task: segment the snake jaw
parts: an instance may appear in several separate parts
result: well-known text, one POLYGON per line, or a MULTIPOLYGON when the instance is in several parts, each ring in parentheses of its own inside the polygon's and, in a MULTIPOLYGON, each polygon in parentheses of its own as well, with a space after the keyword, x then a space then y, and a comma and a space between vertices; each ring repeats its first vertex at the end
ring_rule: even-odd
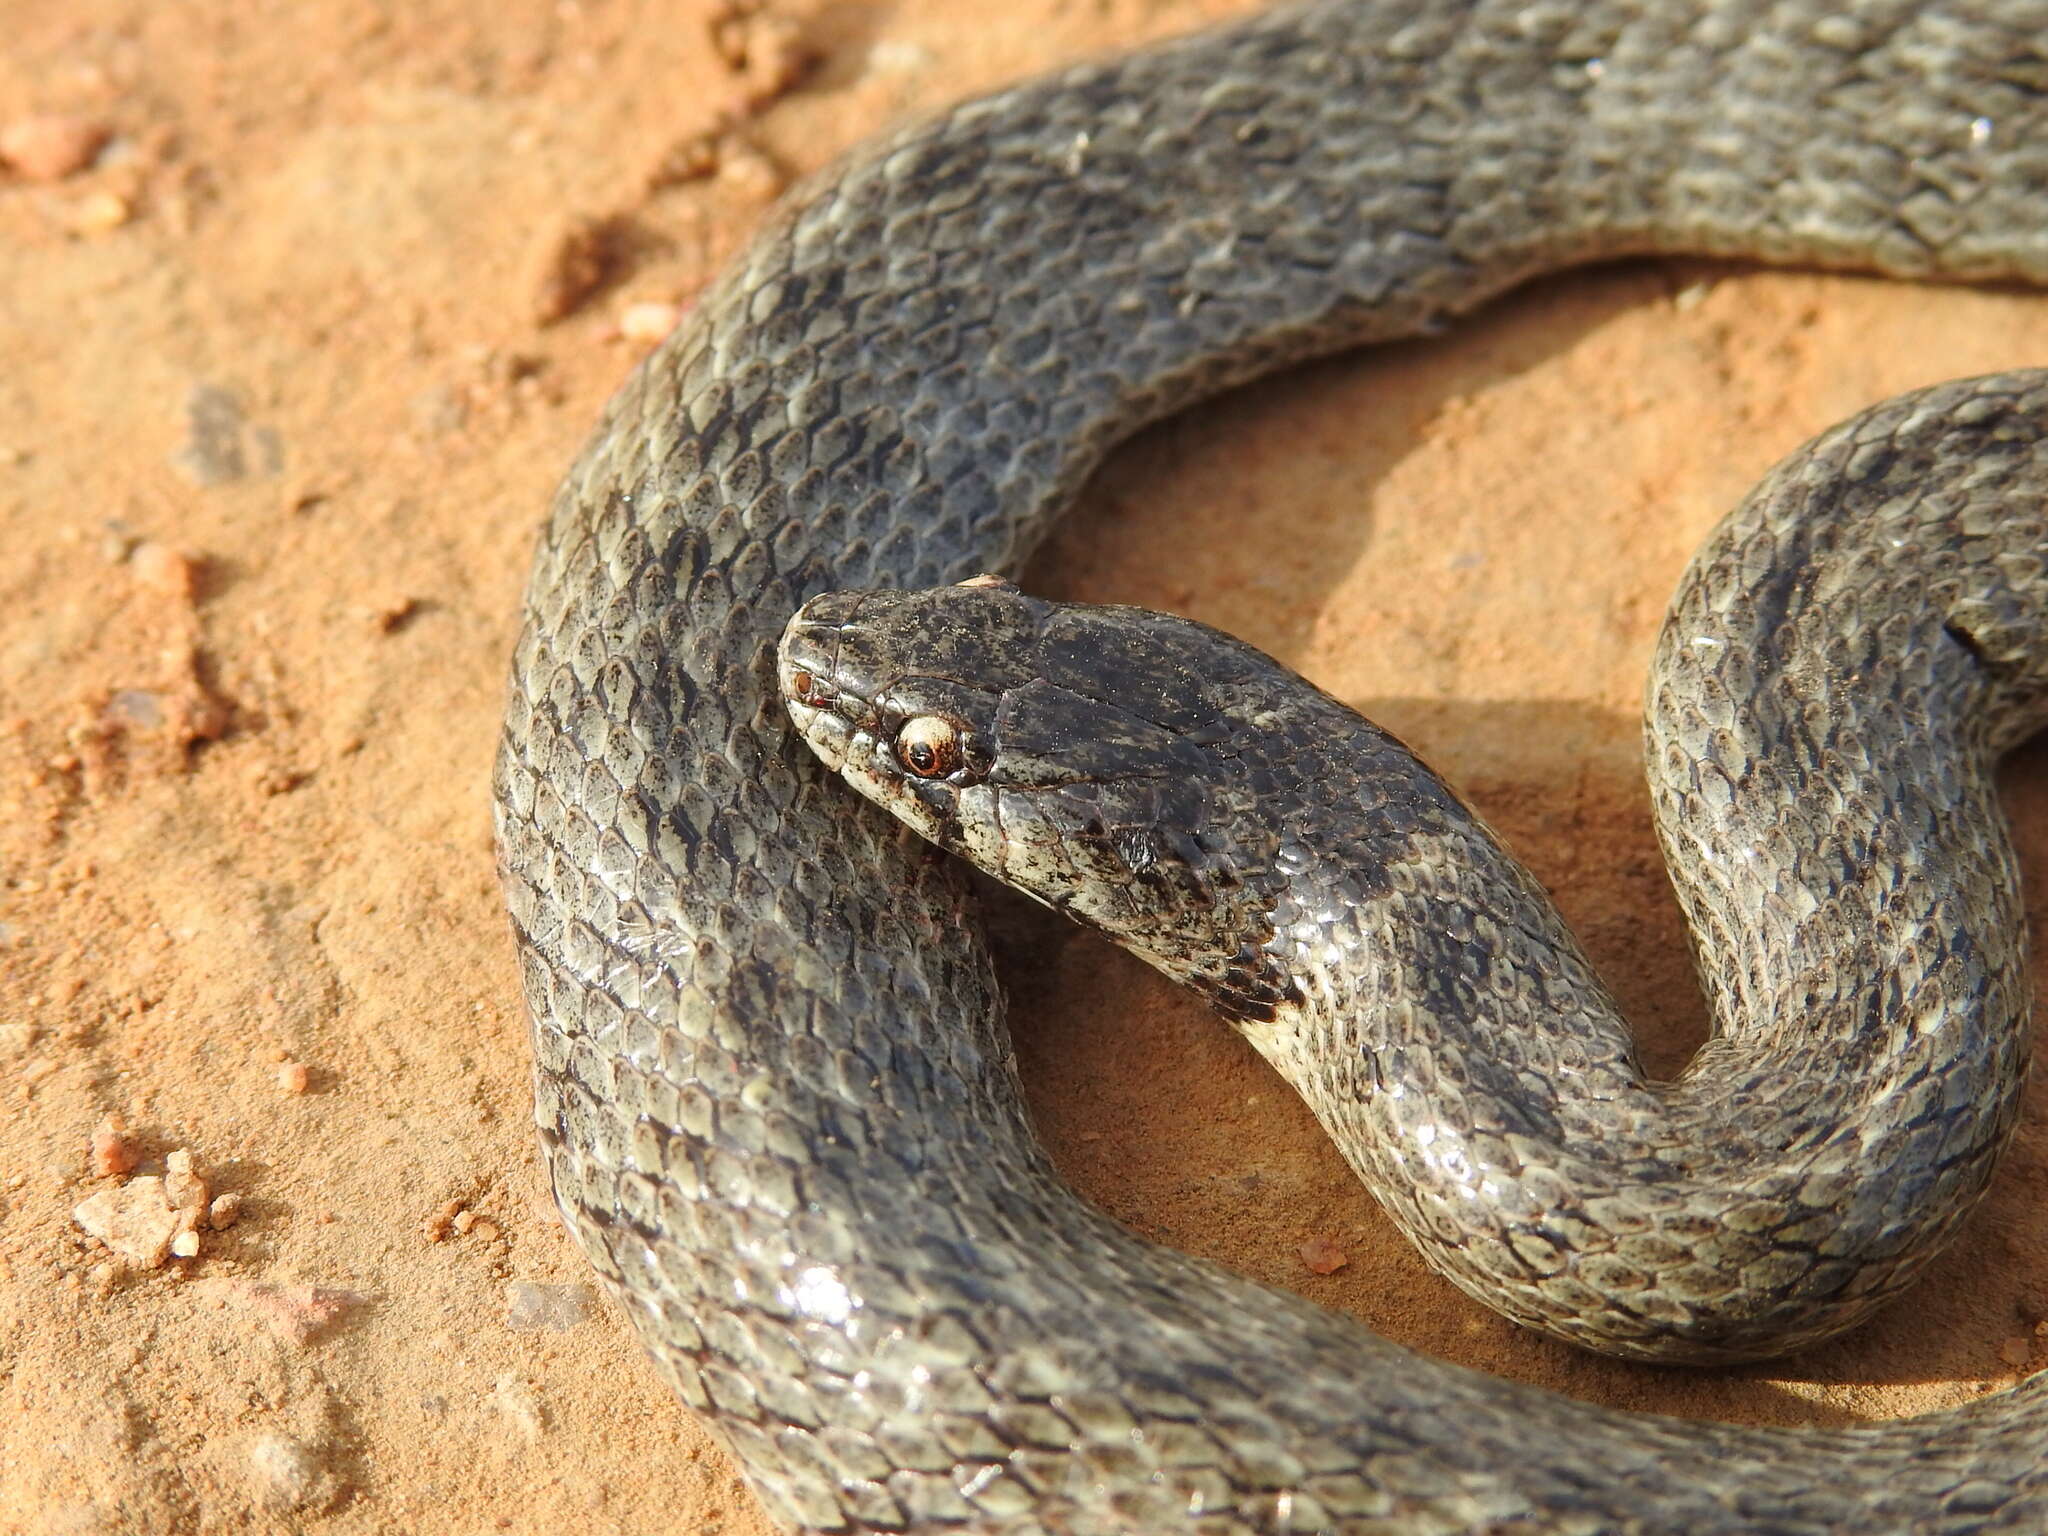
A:
POLYGON ((827 768, 835 772, 843 771, 851 732, 846 723, 828 710, 802 701, 791 695, 788 701, 789 712, 799 734, 827 768))

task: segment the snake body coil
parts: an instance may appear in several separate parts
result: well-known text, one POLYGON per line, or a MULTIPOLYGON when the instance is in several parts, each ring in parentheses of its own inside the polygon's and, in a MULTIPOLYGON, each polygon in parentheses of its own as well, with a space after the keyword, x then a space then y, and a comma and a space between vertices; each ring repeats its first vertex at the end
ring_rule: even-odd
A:
MULTIPOLYGON (((562 1212, 684 1401, 719 1427, 780 1519, 823 1532, 2014 1531, 2048 1529, 2048 1377, 1950 1414, 1841 1432, 1762 1431, 1609 1412, 1420 1359, 1321 1309, 1136 1239, 1065 1189, 1027 1127, 994 987, 957 874, 918 855, 800 751, 776 691, 775 642, 800 603, 835 587, 930 587, 1016 566, 1111 442, 1193 398, 1318 351, 1419 331, 1544 269, 1624 253, 1710 251, 1956 279, 2048 279, 2048 4, 1590 4, 1326 0, 971 103, 881 142, 803 188, 622 391, 559 494, 529 588, 496 784, 501 861, 534 1024, 540 1137, 562 1212)), ((1479 1167, 1532 1173, 1501 1205, 1451 1204, 1443 1177, 1389 1203, 1453 1277, 1553 1331, 1642 1356, 1740 1354, 1847 1325, 1892 1291, 1952 1229, 2012 1124, 2025 984, 2010 852, 1982 774, 1992 752, 2040 718, 2048 383, 2015 375, 1907 398, 1840 429, 1779 471, 1696 567, 1659 652, 1652 779, 1720 1032, 1671 1094, 1641 1085, 1605 997, 1526 879, 1461 837, 1438 802, 1374 838, 1464 900, 1470 930, 1403 929, 1372 981, 1394 1013, 1457 1022, 1484 995, 1591 1022, 1592 1045, 1462 1038, 1428 1059, 1385 1036, 1311 1045, 1308 1092, 1389 1129, 1391 1092, 1348 1098, 1362 1063, 1401 1062, 1479 1167), (1797 799, 1785 748, 1821 765, 1819 802, 1797 799), (1892 1172, 1858 1176, 1849 1147, 1874 1145, 1892 1172)), ((1244 1017, 1304 1015, 1258 951, 1216 990, 1244 1017)))

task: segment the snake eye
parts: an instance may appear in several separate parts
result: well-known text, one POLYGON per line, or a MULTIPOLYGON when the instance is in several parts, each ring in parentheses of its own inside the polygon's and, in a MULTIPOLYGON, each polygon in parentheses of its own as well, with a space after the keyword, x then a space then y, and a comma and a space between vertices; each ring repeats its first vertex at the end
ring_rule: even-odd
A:
POLYGON ((962 760, 960 730, 953 722, 937 716, 918 716, 907 721, 898 732, 895 743, 896 754, 906 771, 918 777, 932 779, 946 777, 958 769, 962 760))

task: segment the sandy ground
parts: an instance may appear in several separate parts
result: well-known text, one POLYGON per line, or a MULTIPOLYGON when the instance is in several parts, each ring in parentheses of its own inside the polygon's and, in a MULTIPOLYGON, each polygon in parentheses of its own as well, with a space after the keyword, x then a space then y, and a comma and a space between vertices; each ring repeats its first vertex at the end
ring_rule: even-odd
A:
MULTIPOLYGON (((418 5, 0 1, 0 152, 19 156, 0 191, 0 1531, 756 1532, 765 1528, 728 1461, 656 1386, 554 1223, 529 1145, 524 1024, 490 861, 486 775, 528 542, 552 484, 637 351, 736 245, 781 183, 894 117, 1083 53, 1227 15, 1238 0, 717 4, 712 0, 424 0, 418 5), (120 1261, 73 1216, 168 1193, 198 1215, 191 1258, 120 1261)), ((1043 590, 1179 608, 1275 650, 1418 745, 1513 839, 1580 926, 1666 1070, 1684 1059, 1702 1020, 1636 772, 1639 683, 1663 603, 1690 549, 1766 466, 1813 431, 1897 389, 2048 357, 2048 299, 1702 266, 1632 266, 1541 284, 1447 338, 1332 362, 1243 392, 1153 432, 1116 457, 1034 579, 1043 590)), ((2048 1350, 2048 1105, 2037 1087, 2017 1150, 1983 1213, 1911 1301, 1840 1345, 1755 1372, 1672 1375, 1598 1361, 1513 1331, 1423 1271, 1278 1082, 1220 1025, 1096 943, 1017 908, 998 915, 1037 1114, 1064 1167, 1100 1203, 1148 1233, 1343 1308, 1417 1348, 1602 1402, 1747 1421, 1856 1423, 2006 1387, 2048 1350)), ((2029 869, 2048 861, 2048 759, 2035 750, 2007 775, 2029 869)), ((98 1225, 145 1252, 172 1235, 101 1214, 98 1225)))

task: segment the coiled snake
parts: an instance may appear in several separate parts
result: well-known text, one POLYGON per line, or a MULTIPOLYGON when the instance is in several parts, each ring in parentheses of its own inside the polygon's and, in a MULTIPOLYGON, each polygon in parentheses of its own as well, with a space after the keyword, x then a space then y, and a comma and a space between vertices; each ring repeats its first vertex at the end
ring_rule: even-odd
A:
MULTIPOLYGON (((1724 253, 1964 280, 2048 280, 2048 3, 1658 3, 1322 0, 973 102, 881 141, 803 187, 621 392, 558 495, 530 584, 495 786, 502 868, 534 1024, 539 1135, 562 1213, 684 1401, 718 1427, 779 1519, 816 1532, 2042 1531, 2048 1524, 2048 1376, 1950 1414, 1844 1431, 1764 1431, 1603 1411, 1415 1357, 1347 1320, 1136 1239, 1065 1189, 1027 1127, 992 980, 959 881, 808 759, 778 697, 774 647, 799 603, 835 588, 929 588, 1016 566, 1110 443, 1181 404, 1296 358, 1420 330, 1560 264, 1645 252, 1724 253)), ((1909 396, 1837 430, 1779 470, 1696 565, 1660 648, 1651 724, 1653 789, 1716 1013, 1717 1036, 1678 1085, 1644 1085, 1607 998, 1531 883, 1403 753, 1314 694, 1282 707, 1238 650, 1174 674, 1177 640, 1146 641, 1184 708, 1117 694, 1131 737, 1170 727, 1206 749, 1247 704, 1266 748, 1235 752, 1247 786, 1346 737, 1371 768, 1329 768, 1372 813, 1311 848, 1293 833, 1338 827, 1325 794, 1231 887, 1184 881, 1173 900, 1222 913, 1237 949, 1186 967, 1263 1043, 1294 1036, 1310 1098, 1366 1138, 1352 1153, 1398 1216, 1453 1278, 1540 1327, 1639 1356, 1736 1357, 1846 1327, 1895 1290, 1955 1226, 2012 1125, 2025 1029, 2024 958, 2011 856, 1984 775, 1991 755, 2042 715, 2048 378, 2019 374, 1909 396), (1315 945, 1350 947, 1341 987, 1276 967, 1315 945)), ((871 710, 876 731, 937 730, 939 779, 996 770, 947 733, 972 720, 960 694, 871 710)), ((1095 832, 1152 824, 1195 780, 1159 779, 1142 803, 1105 776, 1067 854, 1086 865, 1095 832)), ((1057 638, 1065 619, 1001 587, 966 590, 1057 638)), ((844 656, 791 686, 853 689, 861 670, 844 656)), ((1072 652, 1056 648, 1047 682, 1079 696, 1072 652)), ((812 611, 835 634, 852 598, 812 611)))

